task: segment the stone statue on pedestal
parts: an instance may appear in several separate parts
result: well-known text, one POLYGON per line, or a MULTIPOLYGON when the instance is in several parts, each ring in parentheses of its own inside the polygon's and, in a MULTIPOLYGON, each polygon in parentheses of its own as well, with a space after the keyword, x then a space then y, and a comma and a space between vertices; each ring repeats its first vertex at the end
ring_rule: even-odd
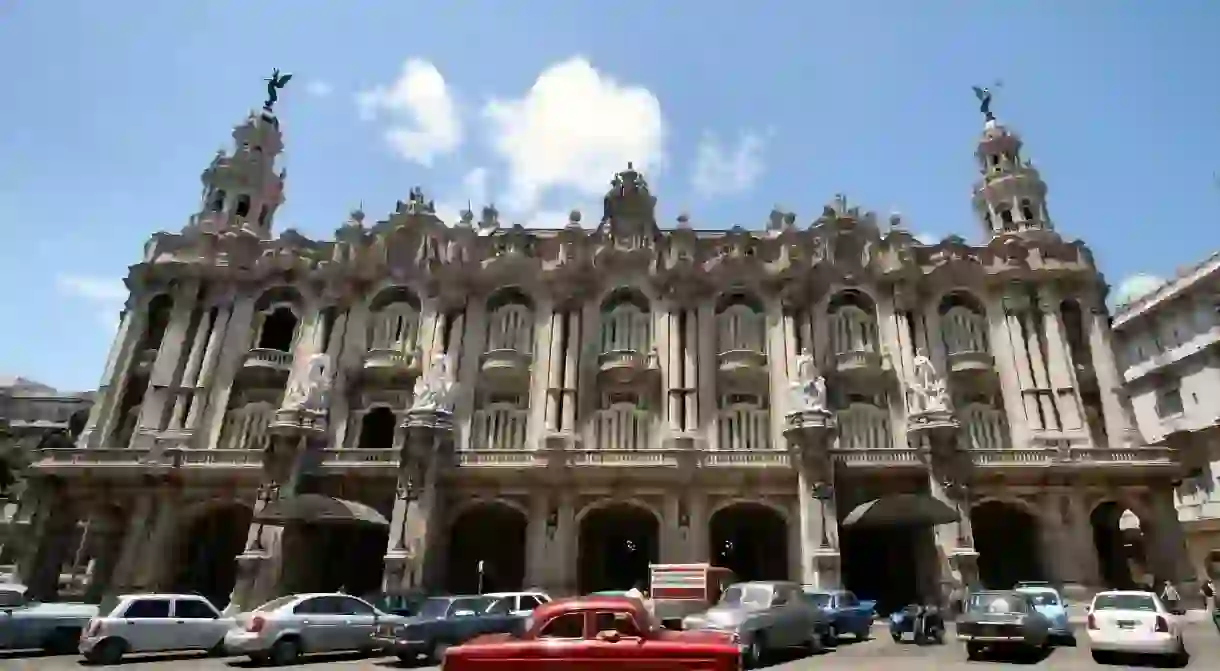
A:
POLYGON ((292 381, 285 394, 282 406, 284 409, 303 410, 322 412, 326 411, 331 383, 331 361, 329 355, 319 352, 309 358, 304 374, 292 381))
POLYGON ((414 395, 410 411, 426 411, 446 413, 452 413, 456 399, 457 386, 447 354, 437 353, 432 359, 426 373, 417 378, 414 388, 414 395))
POLYGON ((948 412, 950 403, 945 379, 937 372, 931 360, 923 351, 919 350, 914 358, 912 379, 908 385, 908 410, 911 414, 938 413, 948 412))
POLYGON ((812 355, 806 351, 798 355, 796 363, 796 378, 790 382, 789 388, 790 402, 789 412, 828 412, 827 401, 827 392, 825 379, 818 371, 812 355))

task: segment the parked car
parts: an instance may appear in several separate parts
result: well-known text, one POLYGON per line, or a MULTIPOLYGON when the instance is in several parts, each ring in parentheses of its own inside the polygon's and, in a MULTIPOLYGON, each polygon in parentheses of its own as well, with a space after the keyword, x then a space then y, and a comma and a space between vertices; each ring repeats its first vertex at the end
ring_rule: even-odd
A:
POLYGON ((509 609, 514 615, 529 615, 537 606, 552 601, 551 597, 542 591, 525 591, 523 592, 498 592, 484 594, 487 596, 507 601, 509 609))
POLYGON ((115 664, 127 653, 136 653, 205 650, 213 654, 222 654, 225 635, 233 624, 232 618, 224 618, 211 602, 202 596, 183 594, 138 594, 121 596, 109 614, 92 619, 79 639, 78 650, 90 663, 115 664))
POLYGON ((889 629, 891 637, 894 642, 902 642, 910 634, 910 640, 918 645, 930 642, 937 644, 944 644, 945 622, 943 614, 939 606, 931 604, 910 604, 892 613, 889 617, 889 629))
POLYGON ((362 596, 363 600, 368 602, 380 611, 404 617, 411 617, 417 615, 427 597, 422 591, 407 591, 405 592, 379 592, 362 596))
POLYGON ((827 637, 830 642, 835 642, 841 634, 849 634, 860 640, 866 640, 871 634, 871 627, 876 614, 876 600, 859 600, 853 592, 845 590, 820 590, 811 586, 805 586, 802 591, 810 601, 827 615, 829 621, 827 637))
POLYGON ((1189 661, 1189 654, 1185 646, 1181 622, 1176 613, 1172 612, 1155 593, 1144 591, 1104 591, 1094 596, 1087 615, 1087 632, 1093 658, 1099 662, 1107 662, 1117 654, 1143 654, 1163 656, 1176 666, 1185 666, 1189 661))
POLYGON ((1045 616, 1037 612, 1029 596, 1020 592, 1010 591, 981 591, 970 594, 965 601, 964 611, 958 620, 956 626, 958 638, 966 643, 967 657, 972 660, 979 659, 984 653, 1002 649, 1013 650, 1045 650, 1049 645, 1049 623, 1045 616))
POLYGON ((464 671, 501 668, 613 668, 625 670, 672 671, 700 668, 712 671, 738 671, 740 663, 740 649, 732 633, 711 631, 671 631, 655 625, 640 601, 622 597, 579 597, 554 601, 539 607, 527 620, 527 627, 520 635, 504 634, 483 636, 448 650, 441 668, 445 671, 464 671))
POLYGON ((1067 609, 1068 604, 1058 591, 1047 582, 1033 581, 1026 581, 1017 583, 1015 590, 1031 597, 1035 609, 1048 619, 1051 638, 1073 643, 1075 639, 1070 624, 1067 609))
POLYGON ((398 622, 380 624, 373 636, 377 646, 408 664, 424 654, 434 665, 442 662, 448 649, 484 634, 503 633, 520 633, 525 630, 526 616, 512 613, 516 600, 509 598, 498 598, 487 595, 432 597, 425 602, 418 616, 398 622))
POLYGON ((683 619, 683 630, 728 632, 737 635, 743 650, 743 661, 746 666, 757 666, 768 652, 777 649, 800 646, 816 651, 822 648, 829 635, 829 617, 809 599, 805 598, 800 584, 784 581, 754 581, 734 584, 728 587, 717 604, 706 612, 688 616, 683 619))
POLYGON ((65 654, 75 651, 81 632, 91 619, 98 615, 97 605, 77 603, 44 603, 26 598, 26 587, 18 584, 0 584, 0 649, 42 649, 48 652, 65 654))
POLYGON ((380 611, 364 600, 346 594, 330 593, 314 593, 284 596, 271 601, 249 612, 236 615, 233 627, 225 634, 224 645, 227 652, 247 656, 256 663, 290 664, 298 661, 302 654, 322 652, 356 651, 371 652, 377 648, 372 636, 377 627, 383 624, 402 622, 405 618, 380 611))

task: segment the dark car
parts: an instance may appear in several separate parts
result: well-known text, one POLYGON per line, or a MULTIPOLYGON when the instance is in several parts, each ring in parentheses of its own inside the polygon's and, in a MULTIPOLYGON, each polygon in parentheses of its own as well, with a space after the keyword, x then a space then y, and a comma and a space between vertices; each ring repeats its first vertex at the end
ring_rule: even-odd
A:
POLYGON ((373 637, 379 647, 409 663, 424 655, 434 664, 440 664, 449 648, 486 634, 519 634, 524 631, 527 617, 512 614, 510 600, 479 595, 432 597, 426 599, 416 615, 401 623, 391 623, 378 628, 373 637))
POLYGON ((367 595, 363 598, 381 611, 404 617, 412 617, 418 613, 427 597, 423 592, 396 592, 392 593, 376 593, 367 595))
POLYGON ((1037 611, 1028 594, 1011 591, 986 591, 974 592, 967 597, 963 613, 956 625, 958 638, 966 644, 968 658, 972 660, 980 658, 984 652, 1002 649, 1017 650, 1042 650, 1048 648, 1050 639, 1048 619, 1037 611))

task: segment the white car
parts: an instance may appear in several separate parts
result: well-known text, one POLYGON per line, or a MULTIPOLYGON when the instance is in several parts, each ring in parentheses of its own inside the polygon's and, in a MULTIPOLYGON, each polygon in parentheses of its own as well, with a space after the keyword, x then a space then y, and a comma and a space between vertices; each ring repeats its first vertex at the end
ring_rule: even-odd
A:
POLYGON ((235 624, 224 637, 224 646, 227 653, 247 656, 256 663, 270 663, 277 666, 297 663, 303 654, 355 651, 371 653, 378 647, 371 637, 380 625, 404 624, 407 619, 380 611, 364 600, 341 593, 312 593, 290 595, 277 598, 249 612, 236 615, 235 624))
POLYGON ((205 597, 188 594, 137 594, 121 596, 113 609, 106 615, 93 618, 81 634, 77 650, 91 663, 115 664, 127 653, 139 653, 202 650, 215 654, 223 653, 223 643, 226 632, 233 626, 233 619, 224 617, 205 597))
POLYGON ((539 605, 549 603, 552 599, 547 594, 537 591, 527 591, 525 592, 502 592, 488 593, 484 596, 508 600, 511 613, 515 615, 529 615, 539 605))
POLYGON ((1117 654, 1138 654, 1161 655, 1178 665, 1185 665, 1190 659, 1184 643, 1182 625, 1178 616, 1171 612, 1157 595, 1151 592, 1130 590, 1117 590, 1098 593, 1089 607, 1086 627, 1094 660, 1103 663, 1117 654))

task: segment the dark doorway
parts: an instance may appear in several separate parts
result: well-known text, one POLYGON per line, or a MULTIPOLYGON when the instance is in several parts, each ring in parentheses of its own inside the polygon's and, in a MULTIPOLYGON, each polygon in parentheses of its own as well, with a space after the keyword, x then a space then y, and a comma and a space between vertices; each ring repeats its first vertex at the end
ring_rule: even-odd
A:
POLYGON ((227 607, 237 576, 236 557, 243 551, 252 516, 251 510, 242 504, 231 503, 207 511, 181 530, 180 549, 178 553, 178 570, 174 578, 172 590, 179 593, 197 593, 204 596, 220 609, 227 607))
POLYGON ((1000 501, 988 501, 973 507, 971 517, 975 549, 979 552, 978 563, 979 580, 985 589, 1011 589, 1018 581, 1045 580, 1047 575, 1041 561, 1040 542, 1037 520, 1026 511, 1014 505, 1000 501))
POLYGON ((788 530, 786 521, 778 512, 762 504, 742 502, 721 509, 712 516, 709 526, 710 556, 715 565, 732 570, 739 580, 788 580, 788 530))
POLYGON ((613 590, 628 590, 638 582, 647 587, 649 576, 649 565, 659 560, 659 524, 655 516, 645 508, 628 504, 618 504, 608 507, 595 509, 587 513, 580 524, 578 570, 579 590, 583 593, 613 590))
POLYGON ((1134 524, 1131 528, 1123 529, 1123 520, 1126 507, 1114 502, 1103 502, 1093 509, 1090 519, 1101 578, 1106 586, 1113 589, 1130 589, 1138 587, 1141 576, 1134 575, 1137 569, 1142 574, 1146 565, 1143 538, 1139 529, 1140 519, 1132 517, 1134 524))
POLYGON ((446 585, 451 594, 472 594, 481 592, 514 591, 524 589, 528 518, 520 511, 504 503, 488 502, 467 509, 455 520, 450 530, 446 585), (482 575, 480 580, 479 562, 482 562, 482 575))
POLYGON ((282 534, 281 550, 286 558, 295 558, 285 562, 282 584, 286 593, 330 592, 342 591, 349 594, 360 595, 375 593, 380 589, 388 540, 388 529, 380 526, 347 523, 322 525, 306 524, 292 524, 285 527, 282 534))
POLYGON ((909 604, 923 601, 926 595, 921 594, 921 573, 923 558, 928 556, 928 544, 934 544, 932 529, 928 527, 902 526, 898 527, 849 527, 840 529, 842 573, 845 587, 855 593, 858 598, 876 600, 878 613, 887 615, 909 604))

